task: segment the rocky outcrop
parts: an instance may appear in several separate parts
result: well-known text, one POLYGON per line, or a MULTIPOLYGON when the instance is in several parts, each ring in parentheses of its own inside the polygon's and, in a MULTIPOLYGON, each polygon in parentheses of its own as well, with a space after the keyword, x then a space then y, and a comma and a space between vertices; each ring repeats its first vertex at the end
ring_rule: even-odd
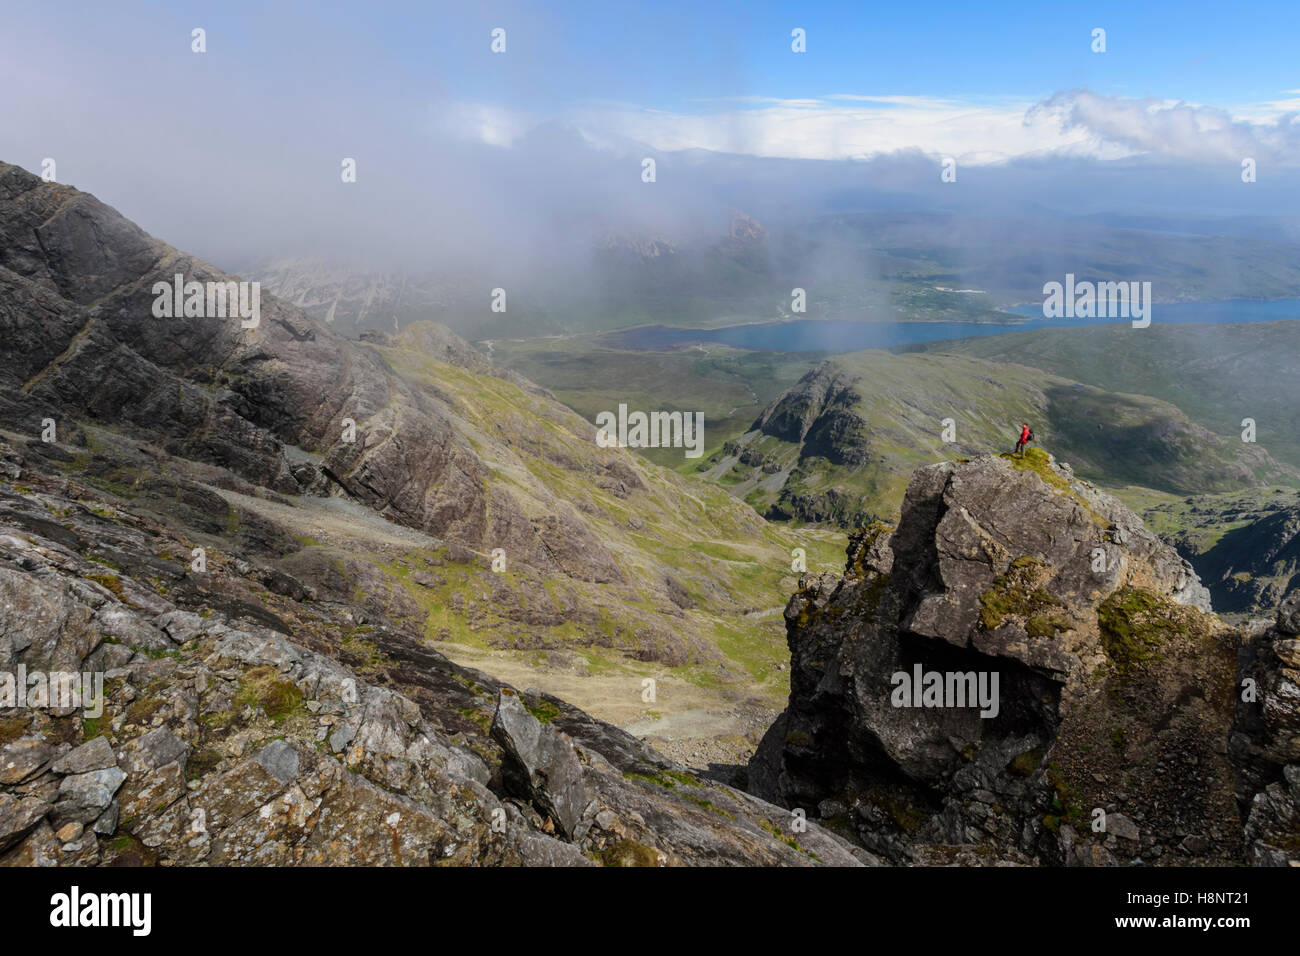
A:
POLYGON ((807 575, 785 611, 792 667, 789 707, 768 733, 749 767, 750 791, 852 834, 864 846, 895 861, 939 862, 956 859, 1054 864, 1235 862, 1241 859, 1241 830, 1232 798, 1233 770, 1224 751, 1233 715, 1237 636, 1209 612, 1207 594, 1188 565, 1117 501, 1075 478, 1069 470, 1038 451, 1019 461, 989 456, 925 467, 912 476, 896 531, 880 525, 852 535, 844 576, 807 575))
POLYGON ((506 785, 516 794, 537 804, 554 820, 562 833, 569 839, 578 833, 583 813, 592 799, 583 782, 583 773, 577 750, 567 736, 557 732, 547 733, 540 720, 529 714, 516 692, 504 688, 499 694, 492 726, 492 736, 504 747, 506 758, 503 769, 506 785))
POLYGON ((1292 592, 1283 602, 1273 626, 1253 633, 1241 648, 1236 720, 1228 750, 1240 770, 1237 793, 1245 823, 1246 850, 1251 863, 1274 866, 1300 865, 1300 591, 1292 592))

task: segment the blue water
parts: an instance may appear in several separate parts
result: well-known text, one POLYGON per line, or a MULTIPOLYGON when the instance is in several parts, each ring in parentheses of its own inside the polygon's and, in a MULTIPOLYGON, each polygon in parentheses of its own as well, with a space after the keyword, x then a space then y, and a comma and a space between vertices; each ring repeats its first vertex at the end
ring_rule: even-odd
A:
MULTIPOLYGON (((846 320, 805 320, 735 326, 708 330, 650 326, 600 336, 599 344, 614 348, 641 350, 665 350, 696 343, 719 343, 737 348, 760 351, 820 351, 843 352, 874 348, 887 348, 937 340, 1004 334, 1045 328, 1118 323, 1128 325, 1130 320, 1094 319, 1042 319, 1042 305, 1038 304, 1007 309, 1015 316, 1037 317, 1031 321, 1002 324, 967 322, 857 322, 846 320)), ((1155 304, 1151 308, 1152 324, 1231 323, 1300 319, 1300 299, 1280 300, 1241 300, 1155 304)))

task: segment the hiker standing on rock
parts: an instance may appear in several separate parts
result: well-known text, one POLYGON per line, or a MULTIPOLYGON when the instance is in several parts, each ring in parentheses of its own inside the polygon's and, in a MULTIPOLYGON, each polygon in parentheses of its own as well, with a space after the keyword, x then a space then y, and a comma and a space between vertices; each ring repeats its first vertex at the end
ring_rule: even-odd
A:
POLYGON ((1028 443, 1034 440, 1034 434, 1028 423, 1022 423, 1022 430, 1014 452, 1021 458, 1025 457, 1024 456, 1023 450, 1028 443))

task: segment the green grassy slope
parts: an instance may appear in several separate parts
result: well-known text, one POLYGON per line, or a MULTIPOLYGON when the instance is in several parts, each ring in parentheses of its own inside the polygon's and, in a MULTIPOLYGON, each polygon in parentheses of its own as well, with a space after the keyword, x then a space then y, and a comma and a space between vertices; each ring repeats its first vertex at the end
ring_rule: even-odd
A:
POLYGON ((708 483, 690 480, 626 452, 596 446, 593 428, 576 413, 527 385, 436 359, 419 348, 418 325, 406 329, 393 346, 379 349, 398 375, 434 391, 453 409, 452 424, 469 440, 495 482, 531 515, 545 516, 556 498, 576 507, 585 526, 614 557, 626 583, 610 585, 540 575, 524 566, 513 566, 504 574, 427 574, 430 556, 415 550, 384 566, 393 583, 407 590, 419 603, 427 635, 488 649, 580 651, 598 667, 646 664, 702 686, 733 687, 778 701, 783 690, 784 629, 779 611, 796 579, 791 570, 791 549, 805 548, 810 570, 836 568, 841 559, 842 536, 770 526, 749 508, 708 483), (620 456, 627 468, 624 482, 611 482, 602 464, 610 455, 620 456))
MULTIPOLYGON (((743 351, 716 344, 675 351, 628 351, 598 347, 578 338, 500 341, 493 343, 493 360, 498 366, 509 368, 553 392, 558 399, 592 422, 600 411, 615 410, 621 401, 631 409, 703 412, 705 416, 705 444, 710 452, 746 430, 765 406, 785 391, 816 363, 818 355, 743 351)), ((658 464, 680 470, 692 471, 696 462, 685 460, 679 449, 643 449, 640 453, 658 464)))

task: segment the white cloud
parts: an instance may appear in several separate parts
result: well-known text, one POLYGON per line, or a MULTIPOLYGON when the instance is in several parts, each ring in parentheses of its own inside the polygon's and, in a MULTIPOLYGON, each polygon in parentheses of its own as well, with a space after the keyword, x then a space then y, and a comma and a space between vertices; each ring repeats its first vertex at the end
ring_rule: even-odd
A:
POLYGON ((994 162, 1025 154, 1074 145, 1087 139, 1084 133, 1065 130, 1049 116, 1029 123, 1025 117, 1033 102, 970 103, 922 97, 863 97, 838 94, 824 99, 767 101, 749 108, 730 108, 690 114, 662 110, 590 108, 578 109, 569 119, 579 128, 599 130, 609 136, 641 142, 662 151, 694 148, 756 156, 798 159, 863 159, 910 149, 955 157, 961 162, 994 162))
POLYGON ((1099 143, 1165 159, 1197 163, 1226 161, 1235 163, 1246 157, 1294 166, 1300 147, 1300 128, 1286 111, 1268 109, 1266 104, 1249 105, 1231 110, 1177 101, 1108 97, 1084 91, 1061 92, 1035 109, 1056 116, 1063 130, 1084 131, 1099 143))
POLYGON ((437 134, 502 147, 511 146, 540 121, 537 116, 516 110, 484 103, 443 101, 436 104, 431 110, 433 131, 437 134))
MULTIPOLYGON (((633 144, 661 151, 694 149, 771 158, 857 160, 906 151, 953 157, 962 165, 989 165, 1020 158, 1052 155, 1109 160, 1147 154, 1189 162, 1215 162, 1249 156, 1292 164, 1300 131, 1288 115, 1300 110, 1300 98, 1284 98, 1225 109, 1170 99, 1137 99, 1106 96, 1084 91, 1068 91, 1040 101, 1012 97, 954 98, 836 93, 817 98, 730 97, 693 100, 705 108, 697 112, 652 109, 625 103, 589 102, 558 117, 584 133, 590 142, 622 151, 633 144)), ((447 106, 441 125, 465 137, 497 145, 510 145, 540 119, 497 106, 447 106)))

